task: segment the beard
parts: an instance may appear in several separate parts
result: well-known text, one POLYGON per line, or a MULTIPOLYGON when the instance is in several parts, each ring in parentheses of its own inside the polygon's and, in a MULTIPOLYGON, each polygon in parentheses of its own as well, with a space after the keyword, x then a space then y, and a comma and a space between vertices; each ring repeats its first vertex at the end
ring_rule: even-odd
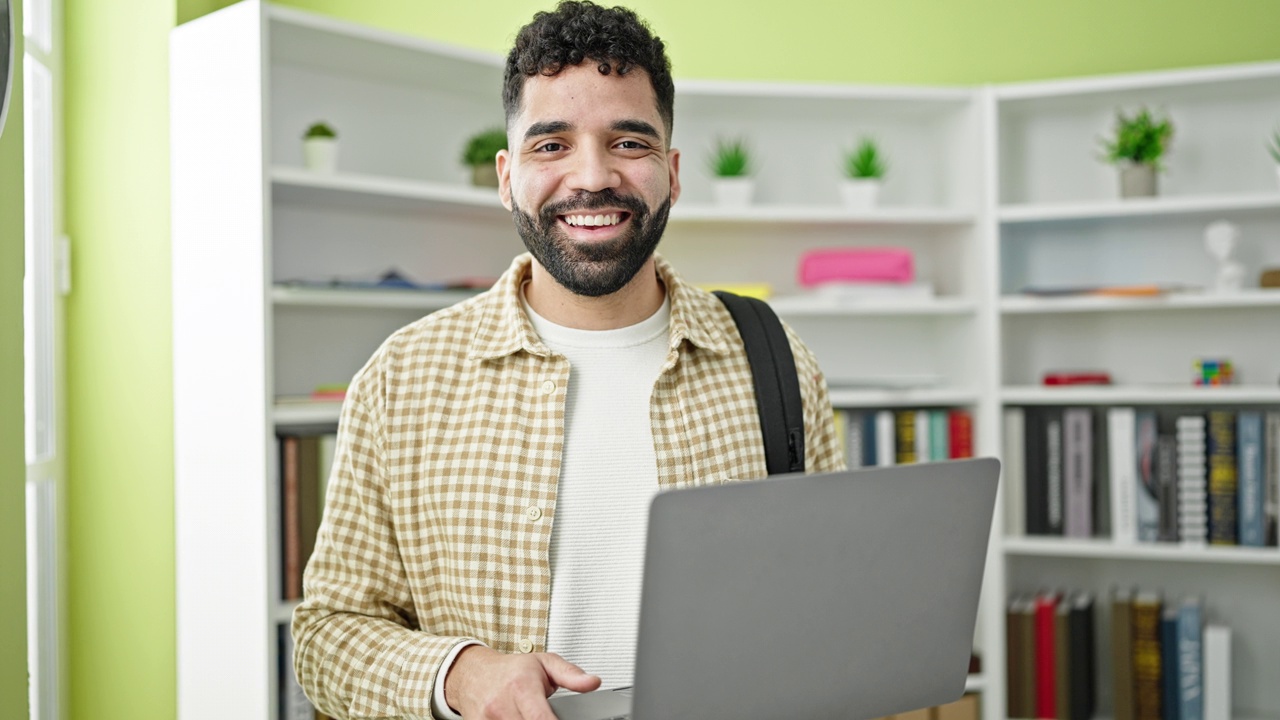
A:
POLYGON ((615 293, 629 283, 653 254, 665 230, 671 203, 670 195, 653 211, 638 197, 621 195, 610 188, 596 193, 581 192, 572 197, 543 207, 536 219, 520 208, 512 197, 512 211, 517 231, 529 252, 559 284, 577 295, 599 297, 615 293), (606 241, 586 243, 575 243, 558 225, 558 216, 575 211, 597 210, 605 208, 621 208, 630 213, 629 226, 625 232, 606 241))

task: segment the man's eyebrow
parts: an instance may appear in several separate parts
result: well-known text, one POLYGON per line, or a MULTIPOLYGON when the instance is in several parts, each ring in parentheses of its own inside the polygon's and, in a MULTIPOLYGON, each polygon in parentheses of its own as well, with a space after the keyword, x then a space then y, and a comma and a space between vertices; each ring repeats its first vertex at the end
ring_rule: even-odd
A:
POLYGON ((524 137, 527 140, 535 137, 552 134, 570 131, 575 127, 567 121, 558 120, 552 121, 536 122, 527 129, 524 137))
POLYGON ((656 128, 651 124, 645 121, 636 119, 627 119, 617 121, 611 126, 614 131, 635 133, 643 135, 657 141, 661 141, 662 137, 656 128))

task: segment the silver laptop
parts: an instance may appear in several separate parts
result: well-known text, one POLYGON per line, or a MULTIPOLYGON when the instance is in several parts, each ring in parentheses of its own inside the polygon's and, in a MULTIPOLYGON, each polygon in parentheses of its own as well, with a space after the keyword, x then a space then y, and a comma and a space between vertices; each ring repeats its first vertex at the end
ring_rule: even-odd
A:
POLYGON ((862 720, 950 702, 964 694, 999 473, 999 461, 985 458, 762 480, 664 492, 655 497, 650 510, 633 688, 552 697, 551 704, 559 720, 601 720, 619 717, 647 720, 835 719, 862 720))

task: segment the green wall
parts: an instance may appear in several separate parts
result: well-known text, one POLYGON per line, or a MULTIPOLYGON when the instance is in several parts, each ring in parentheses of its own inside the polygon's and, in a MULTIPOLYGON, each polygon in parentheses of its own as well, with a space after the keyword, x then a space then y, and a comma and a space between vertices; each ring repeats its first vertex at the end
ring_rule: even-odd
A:
MULTIPOLYGON (((70 412, 69 509, 72 718, 170 720, 175 716, 172 423, 167 121, 167 40, 172 25, 231 4, 220 0, 66 0, 68 229, 76 249, 74 288, 67 310, 68 386, 70 412)), ((1280 58, 1280 3, 1268 0, 1115 0, 941 0, 752 2, 737 0, 641 0, 632 4, 669 41, 677 77, 937 84, 971 84, 1280 58)), ((500 0, 472 3, 407 0, 284 0, 287 5, 492 51, 503 52, 517 28, 548 1, 500 0)), ((14 615, 0 598, 0 616, 14 615)), ((0 359, 0 371, 12 375, 6 360, 0 359)), ((7 413, 11 405, 0 395, 0 409, 7 413)))
POLYGON ((68 414, 68 525, 69 670, 71 718, 172 720, 176 713, 172 418, 168 152, 168 34, 174 24, 174 0, 65 0, 66 225, 74 247, 73 290, 66 303, 66 331, 68 414))
POLYGON ((28 714, 26 632, 25 488, 23 336, 24 188, 21 15, 19 8, 15 8, 14 28, 19 29, 15 51, 13 94, 6 123, 0 138, 0 718, 25 718, 28 714))

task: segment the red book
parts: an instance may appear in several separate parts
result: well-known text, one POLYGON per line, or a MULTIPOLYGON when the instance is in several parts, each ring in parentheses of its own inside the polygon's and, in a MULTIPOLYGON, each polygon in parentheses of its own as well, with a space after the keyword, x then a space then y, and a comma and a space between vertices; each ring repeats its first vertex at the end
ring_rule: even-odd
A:
POLYGON ((1043 384, 1047 386, 1076 385, 1084 384, 1091 385, 1108 385, 1112 383, 1109 373, 1103 372, 1077 371, 1071 372, 1063 371, 1061 372, 1047 372, 1043 377, 1043 384))
POLYGON ((1046 593, 1037 596, 1035 602, 1035 674, 1036 719, 1057 719, 1056 704, 1056 661, 1055 624, 1056 606, 1059 598, 1056 594, 1046 593))
POLYGON ((973 458, 973 419, 969 411, 962 409, 954 409, 949 412, 950 459, 973 458))

